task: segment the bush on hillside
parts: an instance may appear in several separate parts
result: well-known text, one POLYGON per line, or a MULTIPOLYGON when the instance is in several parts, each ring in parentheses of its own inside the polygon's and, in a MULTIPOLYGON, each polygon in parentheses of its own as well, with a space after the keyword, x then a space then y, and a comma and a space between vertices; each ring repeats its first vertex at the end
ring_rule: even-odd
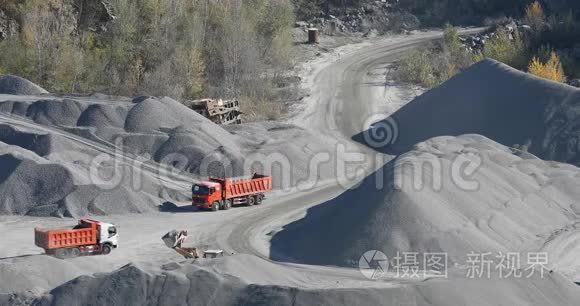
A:
POLYGON ((414 50, 400 61, 397 71, 397 78, 403 81, 420 85, 424 87, 432 87, 436 82, 434 75, 434 71, 428 51, 422 50, 414 50))
POLYGON ((512 34, 508 33, 506 30, 500 29, 496 33, 485 45, 483 52, 483 57, 494 59, 516 68, 520 69, 524 68, 527 62, 527 54, 525 44, 518 33, 512 34))
POLYGON ((534 75, 547 79, 559 82, 564 82, 565 80, 564 70, 563 69, 562 64, 556 52, 552 51, 549 58, 546 62, 542 62, 538 57, 534 56, 529 64, 528 68, 528 72, 534 75))

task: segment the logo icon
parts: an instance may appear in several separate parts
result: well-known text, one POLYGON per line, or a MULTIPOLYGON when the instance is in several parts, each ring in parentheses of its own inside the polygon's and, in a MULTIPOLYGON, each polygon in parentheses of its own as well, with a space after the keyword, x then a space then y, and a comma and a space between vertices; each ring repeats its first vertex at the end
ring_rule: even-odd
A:
POLYGON ((365 141, 367 145, 375 149, 379 149, 387 147, 395 143, 399 136, 399 128, 397 123, 392 117, 384 118, 384 116, 378 115, 374 115, 367 119, 364 124, 363 128, 364 128, 363 136, 365 141))
POLYGON ((379 251, 375 250, 371 250, 364 253, 359 260, 359 268, 362 274, 367 278, 375 280, 380 278, 387 272, 389 265, 389 261, 387 256, 383 253, 379 251))

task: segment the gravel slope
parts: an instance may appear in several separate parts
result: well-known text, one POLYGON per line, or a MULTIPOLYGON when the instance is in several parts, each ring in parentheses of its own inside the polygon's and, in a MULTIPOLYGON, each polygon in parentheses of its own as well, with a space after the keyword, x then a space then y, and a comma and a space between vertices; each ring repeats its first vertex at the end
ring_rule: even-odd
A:
POLYGON ((189 198, 190 186, 194 179, 210 176, 237 176, 250 174, 257 171, 274 175, 274 188, 288 188, 302 182, 316 181, 320 176, 333 177, 332 156, 314 174, 309 162, 316 154, 332 151, 329 141, 294 125, 273 122, 257 123, 222 128, 174 100, 167 98, 139 97, 132 99, 102 96, 88 97, 22 96, 0 94, 0 165, 4 170, 0 188, 6 196, 0 203, 0 214, 24 214, 40 216, 82 216, 88 214, 138 213, 157 210, 164 202, 184 202, 189 198), (12 151, 20 152, 16 157, 12 151))
MULTIPOLYGON (((580 119, 580 90, 571 86, 542 79, 517 70, 493 60, 485 60, 472 66, 438 87, 417 98, 397 111, 386 121, 377 123, 378 128, 382 125, 395 125, 398 132, 397 139, 392 144, 376 147, 382 152, 393 154, 404 153, 417 143, 433 137, 446 135, 455 136, 466 134, 480 134, 507 146, 525 147, 525 149, 543 159, 560 161, 578 165, 580 161, 578 154, 580 150, 577 126, 580 119)), ((358 134, 353 139, 365 143, 364 134, 358 134)))
POLYGON ((362 250, 380 250, 392 259, 400 252, 438 253, 447 252, 450 262, 464 264, 470 252, 482 253, 533 252, 539 250, 553 232, 567 225, 572 225, 580 220, 580 204, 577 200, 580 193, 574 186, 580 186, 580 169, 571 165, 544 161, 531 157, 514 155, 511 150, 479 135, 467 135, 458 137, 443 136, 418 144, 410 151, 398 157, 364 181, 360 186, 309 210, 304 218, 286 226, 271 239, 274 260, 286 260, 289 255, 293 261, 319 265, 357 266, 362 250), (453 164, 461 160, 474 162, 474 173, 453 174, 453 164))

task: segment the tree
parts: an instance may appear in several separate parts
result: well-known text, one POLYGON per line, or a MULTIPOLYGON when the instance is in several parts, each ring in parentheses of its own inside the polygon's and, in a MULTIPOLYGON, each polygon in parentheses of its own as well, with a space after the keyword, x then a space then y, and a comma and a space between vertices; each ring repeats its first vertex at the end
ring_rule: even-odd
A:
POLYGON ((534 75, 547 79, 559 82, 565 82, 565 77, 562 65, 560 60, 556 52, 551 51, 550 57, 546 63, 542 63, 542 62, 538 57, 534 56, 531 61, 528 67, 528 72, 534 75))
POLYGON ((445 47, 446 47, 452 52, 457 50, 461 47, 461 43, 459 37, 459 33, 457 29, 450 24, 448 23, 445 27, 444 31, 444 35, 443 39, 445 47))
POLYGON ((537 31, 542 29, 544 25, 546 18, 543 7, 538 0, 537 0, 527 6, 525 13, 525 20, 533 29, 537 31))
POLYGON ((294 0, 294 8, 296 17, 301 20, 310 20, 315 17, 316 17, 322 12, 323 0, 294 0))
MULTIPOLYGON (((204 96, 245 98, 249 101, 263 101, 255 105, 257 119, 267 114, 276 114, 281 107, 278 102, 279 93, 272 88, 275 78, 292 63, 293 50, 292 29, 294 22, 292 0, 108 0, 116 17, 104 23, 99 22, 99 29, 80 26, 90 21, 84 20, 88 1, 50 0, 0 0, 0 10, 18 23, 19 35, 13 35, 0 42, 0 64, 3 73, 17 74, 39 84, 51 92, 62 93, 75 93, 100 92, 116 95, 149 94, 159 96, 169 96, 178 100, 197 98, 204 96)), ((323 0, 309 1, 303 0, 304 7, 318 6, 323 0)), ((344 3, 355 3, 350 0, 344 3)))

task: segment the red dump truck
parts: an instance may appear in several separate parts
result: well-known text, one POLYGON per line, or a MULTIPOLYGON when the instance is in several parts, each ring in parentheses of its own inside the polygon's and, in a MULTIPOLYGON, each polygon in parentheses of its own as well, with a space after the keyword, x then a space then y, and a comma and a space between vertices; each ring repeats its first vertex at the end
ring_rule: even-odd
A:
POLYGON ((82 255, 97 254, 109 254, 113 248, 116 248, 118 243, 118 234, 115 226, 111 224, 89 219, 81 219, 76 226, 71 228, 53 229, 45 229, 35 228, 35 245, 45 250, 46 254, 60 258, 75 257, 82 255))
POLYGON ((265 197, 265 193, 272 189, 272 178, 269 176, 255 174, 251 177, 245 178, 209 178, 209 181, 199 182, 192 186, 192 205, 204 209, 209 209, 216 211, 221 209, 226 210, 235 205, 245 204, 250 205, 260 205, 265 197))

